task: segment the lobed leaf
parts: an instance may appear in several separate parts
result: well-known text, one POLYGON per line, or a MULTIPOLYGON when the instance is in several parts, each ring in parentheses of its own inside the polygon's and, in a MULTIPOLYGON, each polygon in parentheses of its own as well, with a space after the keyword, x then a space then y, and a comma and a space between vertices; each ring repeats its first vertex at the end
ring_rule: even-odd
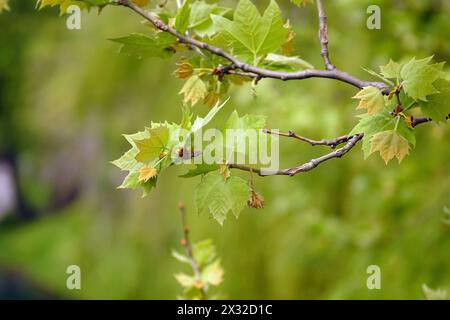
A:
POLYGON ((205 175, 201 182, 196 188, 194 197, 197 208, 199 214, 207 213, 222 225, 226 218, 229 211, 231 211, 237 219, 242 210, 246 207, 250 193, 250 189, 246 181, 238 177, 233 176, 227 179, 226 179, 216 171, 205 175))
POLYGON ((383 110, 385 102, 384 97, 379 89, 371 86, 367 86, 369 87, 365 87, 354 96, 353 99, 361 99, 357 109, 366 109, 368 114, 373 114, 383 110))
POLYGON ((279 50, 285 42, 288 30, 284 25, 279 7, 274 0, 272 0, 262 16, 254 5, 250 0, 240 0, 236 8, 233 21, 217 15, 212 15, 212 19, 219 32, 223 34, 232 49, 234 54, 248 62, 249 62, 257 65, 263 55, 279 50))
POLYGON ((440 77, 443 66, 443 63, 430 64, 433 57, 426 58, 417 60, 414 58, 402 66, 400 73, 404 90, 409 96, 415 100, 427 101, 427 96, 440 92, 434 87, 433 83, 440 77))
POLYGON ((376 134, 370 139, 371 147, 370 153, 376 152, 378 151, 386 164, 395 157, 397 157, 399 164, 407 154, 409 154, 410 145, 407 139, 402 136, 395 130, 387 130, 376 134))

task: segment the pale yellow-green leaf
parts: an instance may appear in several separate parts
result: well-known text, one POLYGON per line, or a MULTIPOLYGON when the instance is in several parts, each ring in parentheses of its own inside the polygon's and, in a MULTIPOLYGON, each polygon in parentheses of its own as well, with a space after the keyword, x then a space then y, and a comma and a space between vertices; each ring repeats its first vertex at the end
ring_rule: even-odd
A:
POLYGON ((386 164, 395 157, 397 157, 399 164, 407 154, 409 154, 410 145, 407 139, 402 136, 395 131, 397 130, 386 130, 388 131, 383 131, 376 134, 370 139, 371 147, 370 153, 376 152, 378 151, 386 164))
POLYGON ((195 284, 195 278, 191 276, 189 276, 183 273, 179 273, 174 275, 175 279, 180 283, 180 285, 186 288, 189 288, 194 286, 195 284))
POLYGON ((135 140, 135 144, 139 151, 135 157, 136 160, 140 162, 146 163, 160 156, 168 142, 170 133, 168 127, 164 126, 148 129, 150 136, 149 138, 141 140, 135 140))
POLYGON ((383 110, 385 101, 383 96, 380 90, 371 86, 367 86, 369 87, 365 87, 360 91, 352 98, 361 100, 358 106, 357 109, 366 109, 368 114, 373 114, 383 110))
POLYGON ((202 280, 205 284, 209 284, 215 286, 217 286, 223 282, 224 271, 223 270, 220 264, 220 260, 217 259, 217 260, 210 264, 206 266, 202 272, 201 276, 202 280))
POLYGON ((220 165, 219 166, 219 174, 223 176, 226 180, 227 179, 231 176, 229 168, 227 164, 222 164, 220 165))
POLYGON ((187 103, 191 102, 191 105, 194 105, 199 101, 204 99, 208 91, 206 86, 205 84, 199 76, 195 75, 193 75, 187 80, 179 93, 184 95, 184 102, 187 103))
POLYGON ((191 262, 191 260, 185 255, 178 252, 174 250, 172 250, 172 256, 179 261, 183 263, 190 264, 191 262))

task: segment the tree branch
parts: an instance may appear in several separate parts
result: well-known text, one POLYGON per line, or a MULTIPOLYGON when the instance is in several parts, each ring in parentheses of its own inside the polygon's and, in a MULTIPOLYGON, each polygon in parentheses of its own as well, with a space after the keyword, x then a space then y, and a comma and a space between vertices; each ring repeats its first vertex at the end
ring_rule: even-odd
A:
POLYGON ((288 131, 288 133, 273 132, 269 129, 263 129, 263 132, 270 134, 286 137, 290 137, 307 143, 311 145, 312 146, 317 146, 319 145, 328 146, 334 149, 335 148, 339 145, 348 141, 352 138, 352 136, 348 136, 346 135, 338 137, 337 138, 328 140, 329 139, 316 140, 310 139, 306 137, 298 135, 294 132, 292 131, 288 131))
POLYGON ((321 47, 321 55, 324 61, 325 66, 326 70, 334 70, 335 66, 331 63, 331 61, 329 57, 328 46, 328 34, 327 17, 324 10, 323 5, 321 0, 316 0, 318 16, 319 18, 319 39, 321 47))
MULTIPOLYGON (((338 69, 331 63, 328 50, 328 35, 327 18, 321 0, 316 0, 319 20, 319 39, 321 47, 321 55, 324 61, 326 70, 310 69, 294 72, 283 72, 270 70, 247 64, 243 62, 228 52, 222 49, 190 37, 189 34, 182 34, 170 26, 166 24, 157 17, 147 12, 135 4, 130 0, 117 0, 118 4, 129 8, 151 23, 154 27, 162 31, 170 34, 177 38, 179 42, 198 49, 206 51, 230 61, 230 66, 220 66, 216 68, 216 72, 223 74, 237 74, 257 79, 266 78, 271 78, 285 81, 290 80, 301 80, 311 78, 325 78, 337 80, 354 86, 360 88, 371 86, 378 88, 385 94, 390 94, 389 86, 383 82, 373 82, 362 80, 338 69)), ((342 143, 346 143, 344 146, 318 158, 313 159, 299 166, 281 170, 267 174, 263 170, 243 165, 233 164, 228 165, 230 168, 257 173, 261 176, 270 175, 282 175, 293 176, 299 173, 309 171, 317 167, 322 163, 334 158, 340 158, 350 151, 363 137, 363 133, 352 136, 343 136, 330 140, 313 140, 296 134, 291 131, 287 133, 276 133, 281 136, 291 137, 308 143, 313 146, 322 145, 328 146, 334 149, 342 143)), ((415 118, 412 123, 413 127, 433 120, 425 118, 415 118)), ((268 130, 266 132, 270 134, 275 134, 268 130)), ((186 250, 191 250, 187 246, 186 250)), ((187 238, 187 232, 184 237, 187 238)))
MULTIPOLYGON (((422 117, 417 117, 419 118, 414 118, 412 122, 412 126, 415 127, 418 125, 429 122, 434 121, 430 118, 422 117)), ((450 113, 446 116, 446 120, 450 119, 450 113)))
POLYGON ((229 164, 230 168, 244 171, 253 172, 261 176, 276 175, 293 176, 299 173, 304 172, 311 171, 322 163, 335 158, 340 158, 346 154, 363 138, 364 134, 358 134, 348 138, 346 145, 341 148, 337 149, 332 152, 318 158, 313 159, 299 166, 268 173, 261 169, 257 168, 253 168, 248 166, 235 164, 229 164))
POLYGON ((311 78, 325 78, 337 80, 361 88, 368 86, 373 86, 379 89, 387 92, 388 85, 381 82, 371 82, 362 80, 337 69, 329 70, 321 70, 311 69, 295 72, 283 72, 270 70, 247 64, 241 61, 236 57, 222 49, 182 34, 175 29, 167 25, 155 16, 147 12, 135 4, 130 0, 118 0, 118 4, 129 8, 154 25, 157 29, 170 34, 177 38, 180 42, 189 46, 193 46, 224 58, 232 63, 236 68, 249 73, 255 74, 260 78, 272 78, 285 81, 290 80, 299 80, 311 78))

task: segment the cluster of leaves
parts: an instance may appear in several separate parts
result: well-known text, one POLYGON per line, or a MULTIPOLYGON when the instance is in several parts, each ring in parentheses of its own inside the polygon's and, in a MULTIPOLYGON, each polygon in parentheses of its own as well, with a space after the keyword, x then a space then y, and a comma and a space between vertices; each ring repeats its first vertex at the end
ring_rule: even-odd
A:
MULTIPOLYGON (((226 49, 245 62, 275 70, 290 71, 312 68, 311 64, 296 56, 291 56, 293 48, 294 33, 291 29, 288 21, 283 21, 280 9, 274 0, 272 0, 262 15, 250 0, 240 0, 235 9, 219 6, 216 1, 194 0, 185 0, 181 9, 172 8, 168 6, 159 7, 151 12, 162 21, 182 33, 186 33, 191 37, 221 47, 226 43, 226 49)), ((181 54, 175 74, 178 78, 186 80, 180 92, 183 96, 184 103, 192 106, 200 102, 210 106, 216 105, 217 101, 225 96, 231 85, 241 85, 251 80, 236 74, 224 75, 220 73, 217 67, 229 63, 225 59, 204 51, 201 55, 187 45, 179 43, 176 38, 168 34, 154 30, 151 35, 134 34, 112 40, 122 44, 121 52, 141 58, 148 58, 152 57, 169 58, 177 53, 181 54)))
POLYGON ((395 157, 401 162, 416 142, 413 121, 412 111, 417 108, 422 115, 437 122, 445 121, 450 109, 450 82, 446 79, 447 75, 442 70, 445 63, 432 63, 433 56, 418 60, 414 58, 404 63, 398 63, 391 60, 387 65, 380 67, 380 73, 368 70, 372 74, 380 78, 393 88, 388 94, 372 86, 363 88, 354 98, 360 100, 357 109, 364 109, 368 112, 360 117, 360 121, 349 134, 364 133, 363 150, 365 158, 377 151, 386 163, 395 157))
MULTIPOLYGON (((220 56, 190 46, 170 34, 159 30, 151 26, 147 34, 132 34, 112 40, 121 44, 121 52, 143 59, 155 57, 162 58, 179 56, 175 76, 185 81, 180 92, 183 96, 183 117, 181 123, 153 123, 143 131, 125 137, 131 145, 131 149, 113 163, 128 173, 120 188, 142 188, 145 196, 155 186, 158 178, 164 170, 174 165, 178 165, 204 151, 194 150, 190 143, 194 135, 210 122, 223 105, 218 104, 227 94, 231 85, 241 85, 252 79, 231 69, 224 72, 229 62, 220 56), (211 110, 204 118, 198 117, 193 123, 190 108, 200 102, 210 106, 211 110)), ((420 60, 412 59, 401 64, 393 61, 381 67, 379 73, 367 70, 373 75, 383 80, 391 89, 382 90, 371 86, 363 88, 354 98, 361 100, 357 109, 367 110, 350 134, 364 133, 363 147, 365 157, 378 151, 386 163, 395 157, 400 162, 415 145, 413 110, 418 109, 421 114, 437 122, 444 121, 449 111, 450 89, 449 77, 442 71, 444 63, 433 63, 430 57, 420 60)), ((157 5, 149 13, 180 33, 212 45, 223 48, 244 62, 273 70, 290 71, 312 68, 309 63, 292 54, 295 35, 288 21, 284 20, 276 1, 272 0, 262 14, 250 0, 240 0, 234 9, 223 7, 213 0, 184 0, 180 8, 172 1, 157 5)), ((182 177, 203 176, 195 192, 195 201, 199 212, 207 213, 222 224, 230 211, 237 217, 246 205, 257 208, 263 205, 262 199, 244 179, 230 174, 227 158, 213 165, 199 164, 182 177)), ((234 111, 222 130, 235 128, 244 129, 262 129, 265 125, 265 117, 250 115, 240 116, 234 111)), ((39 7, 59 5, 62 11, 72 2, 82 3, 87 8, 94 6, 100 7, 117 1, 103 0, 38 0, 39 7)), ((143 7, 153 5, 147 0, 132 0, 136 5, 143 7)), ((290 0, 297 5, 305 5, 312 0, 290 0)))
MULTIPOLYGON (((143 196, 147 195, 152 188, 156 186, 157 179, 164 170, 175 165, 181 165, 202 153, 204 150, 194 150, 191 142, 194 136, 213 119, 226 103, 216 104, 204 118, 199 117, 192 122, 192 115, 188 108, 184 108, 183 118, 180 124, 172 123, 153 123, 144 131, 124 136, 131 145, 131 149, 112 163, 128 173, 122 184, 119 188, 144 188, 143 196)), ((213 164, 198 164, 181 177, 187 178, 204 175, 195 192, 195 201, 199 213, 207 213, 222 225, 225 220, 230 210, 236 218, 247 205, 252 206, 254 202, 255 193, 247 181, 237 176, 231 176, 225 157, 221 163, 213 164)), ((245 130, 250 129, 262 130, 266 122, 266 117, 248 114, 241 118, 235 110, 230 116, 221 130, 223 132, 229 129, 242 129, 241 133, 245 135, 245 130)), ((242 151, 237 144, 228 154, 242 151)), ((262 207, 260 200, 258 207, 262 207)))
MULTIPOLYGON (((223 281, 224 272, 215 247, 212 241, 208 239, 196 243, 192 245, 192 258, 189 257, 174 250, 172 254, 174 258, 183 263, 189 264, 192 267, 193 262, 198 270, 193 269, 191 275, 184 273, 175 274, 175 278, 183 288, 183 293, 177 298, 181 299, 196 300, 204 299, 211 286, 219 286, 223 281)), ((220 298, 217 296, 208 296, 209 299, 220 298)))

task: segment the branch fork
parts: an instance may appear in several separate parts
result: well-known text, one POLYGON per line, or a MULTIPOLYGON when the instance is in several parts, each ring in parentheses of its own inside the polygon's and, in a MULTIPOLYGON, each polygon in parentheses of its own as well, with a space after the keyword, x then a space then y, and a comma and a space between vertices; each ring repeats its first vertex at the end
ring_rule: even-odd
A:
MULTIPOLYGON (((189 34, 182 34, 153 15, 147 12, 135 4, 130 0, 117 0, 117 4, 127 7, 132 10, 151 23, 156 28, 162 31, 170 34, 177 38, 180 43, 183 43, 192 48, 207 51, 228 60, 230 64, 226 66, 218 66, 214 71, 220 78, 227 74, 237 74, 248 77, 257 79, 268 78, 278 79, 283 81, 294 80, 300 80, 312 78, 326 78, 340 81, 361 89, 368 86, 372 86, 381 90, 383 94, 388 95, 391 93, 389 85, 383 82, 373 82, 360 79, 336 68, 329 58, 327 17, 321 0, 316 0, 319 23, 319 27, 318 36, 321 49, 320 53, 324 62, 325 70, 315 69, 310 69, 294 72, 283 72, 266 69, 247 64, 237 58, 230 53, 222 49, 190 37, 189 34)), ((299 173, 309 171, 317 167, 322 163, 335 158, 341 158, 351 150, 365 136, 362 134, 357 134, 353 136, 342 136, 329 140, 314 140, 298 135, 293 130, 286 133, 275 133, 278 135, 293 138, 307 143, 313 146, 328 146, 335 150, 318 158, 312 159, 302 165, 295 167, 276 171, 271 173, 270 175, 278 175, 293 176, 299 173), (343 147, 336 149, 339 145, 346 143, 343 147)), ((228 164, 230 168, 256 173, 262 176, 268 175, 267 173, 260 169, 236 164, 228 164)), ((412 127, 431 121, 431 119, 423 118, 416 118, 412 120, 412 127)), ((272 135, 271 129, 266 129, 265 132, 272 135)))

